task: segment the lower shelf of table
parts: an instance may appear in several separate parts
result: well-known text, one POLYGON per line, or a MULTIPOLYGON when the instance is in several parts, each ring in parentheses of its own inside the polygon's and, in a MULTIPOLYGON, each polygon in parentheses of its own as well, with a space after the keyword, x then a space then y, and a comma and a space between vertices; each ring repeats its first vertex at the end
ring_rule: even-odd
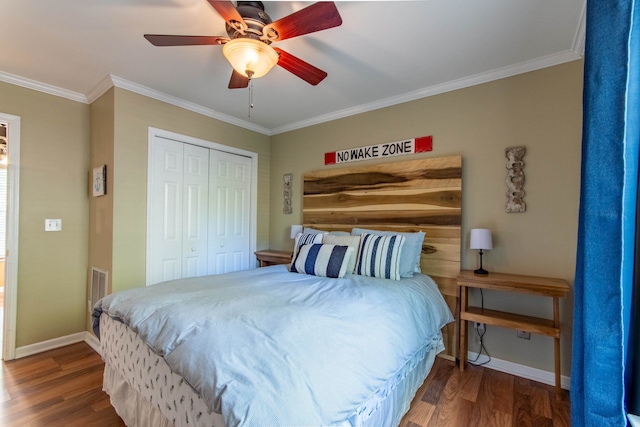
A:
POLYGON ((552 320, 488 309, 484 309, 477 307, 468 307, 467 310, 460 313, 460 319, 463 321, 471 321, 509 328, 559 338, 560 334, 560 329, 555 327, 552 320))

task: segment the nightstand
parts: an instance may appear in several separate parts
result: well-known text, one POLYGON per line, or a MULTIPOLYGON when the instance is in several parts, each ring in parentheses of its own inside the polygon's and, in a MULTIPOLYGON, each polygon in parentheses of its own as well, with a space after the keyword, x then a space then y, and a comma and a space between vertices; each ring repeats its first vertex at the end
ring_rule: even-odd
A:
POLYGON ((292 255, 292 251, 285 251, 279 250, 268 249, 264 250, 260 250, 255 252, 256 257, 259 262, 259 266, 262 267, 279 264, 287 264, 291 262, 292 255))
POLYGON ((554 337, 555 377, 556 398, 561 399, 560 368, 560 335, 559 298, 565 297, 569 290, 567 282, 561 279, 498 273, 491 272, 487 275, 479 275, 470 270, 462 270, 458 276, 457 283, 460 288, 460 329, 459 344, 460 370, 464 370, 467 359, 467 345, 468 321, 471 321, 554 337), (468 306, 468 287, 500 291, 545 296, 553 298, 553 320, 494 310, 468 306))

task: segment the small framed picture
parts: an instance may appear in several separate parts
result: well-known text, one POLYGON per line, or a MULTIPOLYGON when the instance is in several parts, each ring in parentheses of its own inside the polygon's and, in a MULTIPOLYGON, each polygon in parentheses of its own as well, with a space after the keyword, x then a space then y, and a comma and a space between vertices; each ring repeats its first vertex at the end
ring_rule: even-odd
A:
POLYGON ((92 190, 94 197, 102 196, 106 195, 106 165, 102 165, 93 169, 93 173, 92 190))

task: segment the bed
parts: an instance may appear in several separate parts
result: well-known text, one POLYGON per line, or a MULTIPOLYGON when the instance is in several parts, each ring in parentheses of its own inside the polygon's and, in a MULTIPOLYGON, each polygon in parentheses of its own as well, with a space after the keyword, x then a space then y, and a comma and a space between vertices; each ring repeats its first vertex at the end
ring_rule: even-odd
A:
POLYGON ((417 263, 421 271, 407 277, 382 278, 363 270, 358 274, 347 264, 346 247, 319 242, 296 247, 301 264, 294 263, 293 271, 282 265, 220 275, 185 279, 108 295, 94 307, 93 318, 105 362, 104 387, 119 415, 129 426, 253 426, 298 425, 397 426, 414 395, 428 373, 437 354, 455 357, 453 315, 458 301, 451 285, 459 268, 461 164, 459 156, 361 167, 326 170, 305 175, 303 217, 306 228, 332 235, 351 234, 361 227, 359 242, 371 237, 400 249, 414 235, 422 232, 417 263), (337 278, 327 276, 330 269, 305 271, 328 247, 334 255, 339 248, 345 258, 337 278))

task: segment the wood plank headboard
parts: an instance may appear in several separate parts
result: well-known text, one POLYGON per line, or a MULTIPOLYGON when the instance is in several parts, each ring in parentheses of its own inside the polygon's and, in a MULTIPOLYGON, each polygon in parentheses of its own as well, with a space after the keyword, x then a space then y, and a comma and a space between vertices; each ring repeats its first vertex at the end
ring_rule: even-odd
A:
MULTIPOLYGON (((421 263, 422 272, 431 276, 437 283, 449 306, 456 317, 458 308, 458 290, 456 278, 460 270, 461 250, 461 239, 462 165, 461 156, 442 157, 318 171, 304 174, 303 220, 304 226, 327 230, 349 231, 354 227, 401 231, 422 231, 426 233, 422 248, 421 263)), ((457 331, 454 323, 443 328, 447 356, 454 358, 457 353, 457 331)))

